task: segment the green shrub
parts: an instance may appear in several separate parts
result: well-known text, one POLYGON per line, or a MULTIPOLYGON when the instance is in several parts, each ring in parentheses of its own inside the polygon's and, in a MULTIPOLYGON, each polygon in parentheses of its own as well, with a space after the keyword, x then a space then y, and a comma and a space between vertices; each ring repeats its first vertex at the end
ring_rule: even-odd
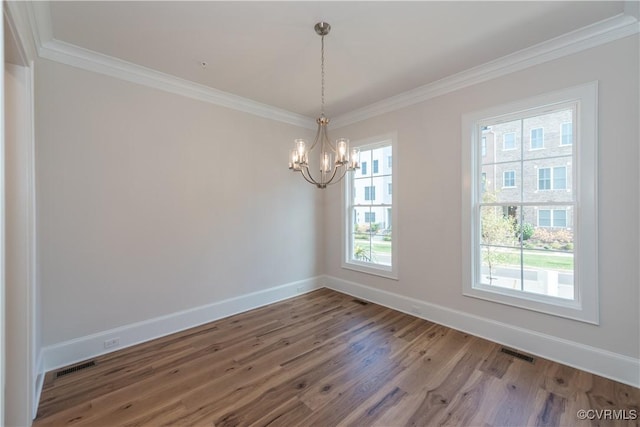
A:
POLYGON ((532 224, 528 223, 523 223, 519 228, 518 232, 517 232, 516 236, 520 238, 524 241, 529 240, 533 235, 535 230, 532 224))

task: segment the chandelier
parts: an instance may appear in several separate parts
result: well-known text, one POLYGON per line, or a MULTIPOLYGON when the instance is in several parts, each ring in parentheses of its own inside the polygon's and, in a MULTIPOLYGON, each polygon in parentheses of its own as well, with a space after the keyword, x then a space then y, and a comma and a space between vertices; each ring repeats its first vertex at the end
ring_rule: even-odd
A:
POLYGON ((324 116, 325 95, 324 38, 329 32, 331 27, 328 23, 319 22, 314 27, 316 33, 321 36, 321 115, 316 121, 318 126, 313 144, 307 148, 307 141, 303 139, 295 139, 289 163, 289 169, 295 172, 300 172, 305 180, 321 189, 325 188, 342 180, 346 173, 360 168, 359 161, 359 151, 356 147, 349 152, 349 140, 345 138, 338 138, 333 145, 328 137, 327 128, 329 119, 324 116), (319 159, 313 158, 318 161, 317 168, 319 175, 313 176, 310 169, 309 160, 312 152, 316 147, 320 148, 319 159))

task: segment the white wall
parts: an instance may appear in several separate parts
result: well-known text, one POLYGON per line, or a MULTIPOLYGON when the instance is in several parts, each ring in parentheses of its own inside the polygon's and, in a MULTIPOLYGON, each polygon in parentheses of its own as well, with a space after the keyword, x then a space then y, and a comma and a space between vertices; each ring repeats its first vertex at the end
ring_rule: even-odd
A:
MULTIPOLYGON (((356 140, 398 131, 398 169, 394 171, 400 185, 393 198, 399 217, 393 233, 398 233, 399 280, 395 281, 343 269, 340 262, 340 239, 336 233, 326 239, 326 270, 328 275, 384 291, 423 301, 452 310, 602 349, 635 359, 639 358, 640 339, 638 255, 639 177, 637 164, 639 151, 638 115, 639 72, 638 39, 636 35, 435 98, 416 105, 341 128, 340 133, 356 140), (466 113, 595 80, 599 81, 599 270, 601 324, 596 326, 463 296, 461 278, 461 115, 466 113)), ((340 191, 329 191, 325 203, 325 230, 338 230, 341 220, 340 191)))
POLYGON ((320 240, 315 238, 322 225, 318 210, 322 195, 287 169, 288 152, 295 137, 310 137, 310 131, 41 59, 36 65, 36 144, 39 271, 42 285, 43 345, 49 346, 85 336, 318 275, 324 264, 320 240))

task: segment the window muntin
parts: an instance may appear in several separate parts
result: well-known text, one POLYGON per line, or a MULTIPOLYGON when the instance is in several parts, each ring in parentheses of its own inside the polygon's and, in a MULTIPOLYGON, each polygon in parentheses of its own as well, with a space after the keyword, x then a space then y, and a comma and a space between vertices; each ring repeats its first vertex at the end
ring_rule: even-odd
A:
POLYGON ((463 152, 463 257, 462 262, 464 295, 471 296, 592 323, 598 323, 596 190, 597 152, 597 83, 591 83, 463 116, 463 134, 470 145, 463 152), (545 136, 545 150, 528 150, 518 140, 527 138, 532 128, 551 129, 545 136), (501 179, 504 169, 516 170, 517 189, 503 189, 495 184, 497 172, 501 179), (494 141, 504 141, 503 133, 515 133, 516 149, 510 152, 496 151, 494 141), (562 145, 562 124, 571 122, 573 141, 571 145, 562 145), (514 267, 521 275, 503 274, 505 265, 514 267), (487 137, 487 158, 481 156, 483 135, 487 137), (539 177, 543 180, 542 187, 560 191, 538 191, 539 177), (492 263, 492 274, 487 272, 488 260, 492 263), (548 227, 536 227, 539 220, 548 227), (486 251, 494 251, 487 259, 486 251))
POLYGON ((343 267, 391 278, 397 278, 397 263, 393 262, 397 255, 395 242, 396 238, 392 230, 392 225, 396 214, 393 208, 393 185, 395 185, 392 172, 393 168, 393 144, 391 139, 369 144, 352 144, 360 149, 361 165, 367 162, 371 166, 371 174, 364 176, 362 174, 348 175, 345 180, 346 230, 346 241, 343 267), (375 170, 375 164, 379 166, 376 174, 375 170))

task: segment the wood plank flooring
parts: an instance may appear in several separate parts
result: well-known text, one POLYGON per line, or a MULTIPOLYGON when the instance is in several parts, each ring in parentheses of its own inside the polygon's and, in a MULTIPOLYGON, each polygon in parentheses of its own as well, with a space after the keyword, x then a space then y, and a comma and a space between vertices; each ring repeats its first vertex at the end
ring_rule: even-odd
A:
POLYGON ((579 410, 615 410, 615 418, 633 418, 634 411, 640 415, 640 390, 537 357, 532 364, 501 352, 501 346, 461 332, 326 289, 320 290, 96 358, 96 366, 57 378, 48 372, 34 426, 153 426, 168 425, 221 426, 625 426, 640 426, 637 420, 614 419, 612 411, 607 420, 580 421, 576 415, 579 410))

